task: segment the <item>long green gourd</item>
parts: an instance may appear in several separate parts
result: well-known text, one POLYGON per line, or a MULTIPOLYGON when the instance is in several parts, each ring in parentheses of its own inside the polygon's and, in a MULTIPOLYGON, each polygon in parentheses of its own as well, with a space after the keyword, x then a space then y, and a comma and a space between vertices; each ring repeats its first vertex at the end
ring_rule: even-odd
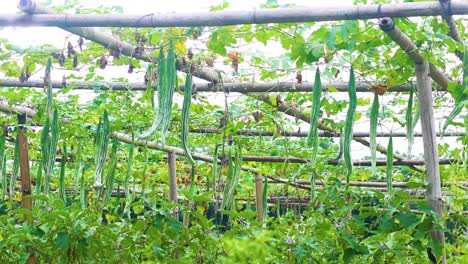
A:
POLYGON ((81 208, 86 208, 87 206, 85 182, 85 167, 84 165, 81 169, 80 174, 81 172, 80 187, 80 198, 81 208))
POLYGON ((379 95, 375 92, 373 102, 371 107, 370 120, 370 142, 371 162, 372 174, 376 176, 376 144, 377 124, 379 112, 379 95))
POLYGON ((63 201, 66 201, 65 182, 65 171, 66 167, 67 153, 66 148, 67 150, 66 143, 64 140, 63 145, 63 154, 61 160, 61 166, 59 184, 60 196, 63 201))
POLYGON ((19 143, 18 136, 15 141, 14 152, 13 171, 11 177, 10 184, 9 197, 11 202, 13 200, 16 184, 16 182, 18 178, 19 170, 19 162, 20 164, 19 158, 20 160, 19 153, 19 143))
POLYGON ((161 128, 161 140, 164 145, 167 134, 169 127, 173 101, 173 94, 175 89, 177 78, 174 47, 172 41, 171 43, 166 57, 161 49, 161 51, 158 60, 158 111, 149 130, 137 136, 139 139, 146 139, 154 135, 157 130, 161 128))
POLYGON ((6 165, 5 153, 6 147, 6 138, 4 134, 2 132, 2 135, 0 137, 0 181, 2 184, 2 193, 1 200, 3 200, 5 199, 6 191, 6 173, 5 169, 6 165))
POLYGON ((310 161, 312 167, 314 166, 318 150, 319 141, 318 134, 318 119, 320 111, 320 104, 322 89, 320 74, 319 68, 317 67, 315 76, 315 80, 313 90, 313 95, 312 108, 310 118, 310 130, 307 139, 307 145, 312 148, 312 153, 310 161))
POLYGON ((211 181, 209 178, 208 183, 208 189, 209 191, 211 186, 212 187, 212 191, 215 192, 216 192, 216 179, 218 175, 219 168, 218 163, 218 159, 219 157, 218 152, 220 144, 216 144, 214 152, 212 168, 211 181))
POLYGON ((456 105, 447 118, 444 124, 442 131, 445 132, 445 131, 450 123, 456 118, 458 114, 462 111, 466 104, 462 103, 467 100, 468 100, 468 46, 465 46, 464 54, 463 59, 463 84, 461 93, 454 98, 455 100, 456 105))
POLYGON ((80 136, 77 143, 78 147, 76 154, 76 160, 74 166, 73 178, 75 182, 75 191, 78 191, 79 189, 80 182, 79 177, 82 165, 82 150, 83 148, 82 143, 82 139, 80 136))
POLYGON ((141 139, 146 139, 154 135, 154 134, 160 127, 162 123, 163 113, 163 107, 164 109, 163 100, 164 96, 166 96, 166 91, 168 86, 167 83, 167 67, 166 58, 162 49, 161 50, 158 59, 157 71, 158 75, 158 109, 154 117, 153 122, 150 128, 145 132, 136 136, 141 139))
POLYGON ((117 150, 119 145, 119 141, 115 139, 112 140, 111 157, 111 163, 108 171, 106 176, 106 180, 105 185, 106 183, 106 189, 105 196, 103 200, 103 206, 106 206, 112 195, 113 187, 115 180, 115 172, 117 164, 118 159, 117 158, 117 150))
POLYGON ((235 156, 233 160, 232 158, 231 151, 229 151, 229 158, 228 173, 225 184, 223 195, 223 199, 220 206, 220 210, 228 210, 232 209, 234 198, 235 189, 239 181, 242 164, 242 147, 238 143, 235 152, 235 156))
POLYGON ((357 99, 355 81, 355 77, 353 68, 351 68, 349 81, 348 88, 348 93, 350 100, 346 118, 345 128, 344 149, 344 156, 345 164, 347 168, 346 178, 347 186, 349 183, 350 177, 352 173, 353 166, 351 158, 351 153, 350 151, 353 134, 354 117, 357 105, 357 99))
POLYGON ((171 42, 169 48, 167 56, 167 78, 168 78, 167 82, 168 86, 167 91, 167 95, 163 99, 165 100, 163 106, 164 113, 162 125, 161 136, 161 141, 163 145, 165 143, 165 139, 168 133, 169 128, 173 102, 173 97, 174 91, 177 85, 177 78, 176 63, 175 52, 173 42, 171 42))
POLYGON ((7 182, 6 165, 6 158, 4 158, 2 162, 3 163, 2 170, 0 173, 1 175, 2 173, 2 200, 4 200, 6 196, 7 192, 7 182))
POLYGON ((233 177, 234 171, 234 169, 232 157, 232 151, 230 147, 228 150, 228 167, 227 172, 226 179, 224 183, 223 198, 220 205, 220 210, 222 210, 229 209, 230 201, 231 196, 230 195, 231 184, 233 181, 234 175, 233 177))
POLYGON ((43 167, 42 162, 39 162, 36 174, 36 189, 35 194, 37 195, 41 194, 42 190, 42 177, 43 167))
POLYGON ((264 218, 267 219, 268 217, 268 209, 267 205, 268 201, 268 178, 266 177, 264 177, 263 193, 262 194, 263 200, 262 198, 263 203, 262 205, 264 214, 264 218))
MULTIPOLYGON (((129 182, 131 174, 132 167, 134 155, 134 144, 130 144, 129 147, 129 156, 127 162, 127 169, 124 183, 124 187, 126 196, 126 202, 124 212, 127 212, 128 216, 130 216, 130 208, 131 200, 129 186, 129 182)), ((134 141, 134 137, 132 134, 132 141, 134 141)))
POLYGON ((99 190, 103 185, 103 175, 104 167, 107 155, 107 149, 109 144, 110 134, 110 126, 107 112, 105 109, 103 116, 98 125, 96 135, 95 165, 94 184, 94 188, 99 190))
POLYGON ((147 85, 146 92, 148 95, 150 99, 151 106, 155 109, 154 98, 154 93, 155 95, 154 89, 153 78, 152 73, 153 75, 153 66, 152 64, 148 64, 146 72, 147 76, 144 77, 146 77, 147 85))
POLYGON ((411 156, 412 149, 414 142, 414 128, 413 121, 414 123, 413 116, 413 110, 414 92, 414 88, 412 82, 411 84, 408 102, 407 110, 405 118, 406 120, 406 136, 408 143, 408 147, 407 154, 411 156))
POLYGON ((142 149, 144 149, 143 153, 144 159, 144 163, 141 174, 142 174, 142 185, 141 189, 142 197, 144 198, 146 194, 146 182, 147 184, 146 173, 147 169, 149 160, 148 157, 148 147, 146 146, 142 149))
POLYGON ((190 73, 191 72, 188 72, 186 78, 185 86, 184 91, 184 97, 182 111, 181 132, 182 136, 181 134, 182 143, 184 151, 192 164, 195 163, 194 159, 193 159, 188 146, 188 129, 189 113, 192 95, 192 77, 190 73))
POLYGON ((393 142, 392 135, 390 135, 390 136, 387 148, 387 158, 386 163, 387 161, 386 171, 386 175, 387 189, 389 192, 389 194, 392 190, 393 186, 392 187, 393 169, 393 157, 394 159, 393 152, 393 142))
POLYGON ((48 195, 50 188, 50 180, 52 176, 56 158, 58 140, 60 131, 59 130, 59 121, 57 109, 55 109, 53 115, 51 124, 49 115, 46 119, 41 136, 42 165, 44 172, 44 194, 48 195))

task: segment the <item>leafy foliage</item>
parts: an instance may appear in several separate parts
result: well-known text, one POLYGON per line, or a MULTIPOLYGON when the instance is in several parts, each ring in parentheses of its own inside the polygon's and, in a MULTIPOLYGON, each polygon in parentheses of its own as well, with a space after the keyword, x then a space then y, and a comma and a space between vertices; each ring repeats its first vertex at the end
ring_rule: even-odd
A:
MULTIPOLYGON (((1 72, 8 78, 35 78, 45 68, 45 90, 0 87, 0 99, 10 105, 28 105, 38 111, 28 124, 32 178, 35 189, 33 211, 20 208, 16 180, 18 160, 15 142, 15 115, 0 114, 0 123, 5 133, 0 138, 0 175, 3 195, 0 204, 0 263, 23 263, 34 254, 40 263, 359 263, 428 262, 427 248, 440 257, 441 249, 429 235, 431 228, 447 231, 446 250, 449 262, 466 263, 466 219, 467 201, 466 187, 451 183, 467 180, 466 162, 440 166, 442 182, 453 185, 442 187, 447 196, 446 214, 441 218, 431 210, 420 192, 425 186, 422 174, 404 166, 392 166, 403 145, 397 137, 391 137, 386 149, 377 144, 376 130, 407 130, 409 154, 418 157, 419 146, 410 147, 419 113, 412 89, 409 94, 392 92, 393 86, 413 81, 414 65, 402 50, 380 31, 372 20, 182 28, 109 29, 114 35, 136 47, 134 52, 145 59, 141 61, 72 35, 63 49, 47 45, 23 49, 0 38, 1 72), (351 147, 353 132, 369 125, 361 117, 370 108, 370 168, 353 166, 352 162, 366 160, 351 147), (168 203, 168 169, 164 147, 181 147, 189 159, 177 158, 178 203, 168 203), (270 104, 256 95, 232 93, 226 83, 262 85, 263 81, 274 83, 266 96, 270 104), (263 207, 267 219, 263 222, 256 221, 254 181, 258 176, 264 176, 263 207), (208 86, 221 92, 213 95, 197 91, 198 79, 214 67, 222 69, 213 75, 223 80, 208 86), (343 185, 343 181, 385 181, 390 194, 386 199, 381 191, 343 185), (311 163, 250 162, 242 159, 246 156, 296 157, 311 163), (146 82, 146 92, 108 87, 105 81, 146 82), (306 93, 279 93, 283 84, 303 85, 315 79, 313 90, 306 93), (381 95, 356 94, 356 88, 363 83, 384 88, 381 95), (78 93, 73 80, 94 81, 92 92, 78 93), (64 75, 64 89, 52 91, 51 72, 64 75), (337 94, 335 85, 348 80, 349 100, 337 94), (319 137, 322 128, 332 134, 342 131, 343 145, 335 138, 319 137), (121 145, 112 131, 126 133, 133 143, 121 145), (388 151, 386 168, 377 167, 378 153, 388 151), (283 136, 289 132, 301 132, 309 126, 308 138, 283 136), (392 181, 406 181, 409 189, 392 188, 392 181), (260 130, 262 136, 240 135, 242 130, 260 130), (190 130, 211 127, 214 133, 195 133, 190 130), (60 177, 56 177, 56 162, 57 154, 61 159, 60 177), (341 148, 346 163, 341 166, 341 157, 331 160, 341 148), (184 76, 183 99, 176 91, 184 76), (111 77, 106 73, 122 70, 129 73, 111 77), (193 157, 201 157, 213 163, 193 162, 193 157), (311 179, 310 191, 301 183, 311 179), (146 140, 155 137, 164 145, 146 140), (274 179, 287 183, 274 185, 274 179)), ((466 83, 466 57, 463 65, 447 55, 465 47, 447 36, 448 28, 435 17, 419 20, 404 18, 394 19, 397 26, 414 41, 425 58, 455 80, 462 74, 466 83)), ((466 86, 451 82, 448 89, 455 101, 458 113, 450 115, 444 128, 466 130, 466 86)), ((466 160, 468 139, 464 136, 452 140, 441 138, 439 148, 441 158, 466 160)), ((56 10, 62 12, 89 13, 122 13, 119 7, 84 7, 77 1, 68 1, 56 10)), ((444 92, 435 92, 434 98, 436 114, 451 102, 444 92)), ((275 0, 268 0, 261 8, 290 7, 275 0)), ((462 39, 467 39, 466 21, 457 19, 462 39)), ((215 10, 229 9, 229 2, 223 1, 215 10)))

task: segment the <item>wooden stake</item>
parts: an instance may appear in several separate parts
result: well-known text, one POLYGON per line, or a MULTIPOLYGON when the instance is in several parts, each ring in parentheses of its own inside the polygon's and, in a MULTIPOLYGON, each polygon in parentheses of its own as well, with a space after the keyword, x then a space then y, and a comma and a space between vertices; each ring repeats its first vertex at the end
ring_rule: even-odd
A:
MULTIPOLYGON (((26 122, 26 114, 18 115, 18 122, 19 126, 18 137, 19 146, 20 166, 21 179, 22 201, 22 207, 32 211, 32 201, 30 197, 28 197, 31 193, 30 170, 29 164, 28 147, 28 143, 27 138, 25 134, 25 129, 24 125, 26 122)), ((27 221, 29 217, 25 216, 25 220, 27 221)))
POLYGON ((257 218, 259 222, 263 222, 264 221, 264 217, 263 204, 264 203, 263 198, 263 181, 264 177, 261 175, 257 175, 255 179, 256 193, 256 202, 257 218))
MULTIPOLYGON (((421 123, 423 136, 424 154, 424 158, 426 165, 426 178, 428 183, 427 188, 427 200, 432 209, 443 219, 443 206, 439 165, 439 158, 438 154, 435 128, 432 93, 431 95, 432 80, 429 76, 430 71, 430 67, 429 63, 425 62, 420 64, 415 64, 416 68, 416 76, 419 105, 421 116, 421 123)), ((434 241, 437 241, 444 248, 444 233, 435 229, 437 227, 433 227, 431 234, 434 241)), ((446 263, 444 252, 439 263, 446 263)))
MULTIPOLYGON (((18 122, 18 136, 20 164, 21 183, 22 198, 21 199, 22 207, 32 212, 32 200, 29 196, 31 195, 31 189, 30 172, 28 150, 28 143, 26 135, 25 136, 26 129, 24 126, 26 122, 26 114, 19 114, 17 118, 18 122)), ((28 258, 26 264, 32 264, 37 263, 37 259, 33 251, 35 251, 30 248, 28 249, 32 251, 28 258)), ((24 218, 25 221, 30 221, 29 216, 25 215, 24 218)))

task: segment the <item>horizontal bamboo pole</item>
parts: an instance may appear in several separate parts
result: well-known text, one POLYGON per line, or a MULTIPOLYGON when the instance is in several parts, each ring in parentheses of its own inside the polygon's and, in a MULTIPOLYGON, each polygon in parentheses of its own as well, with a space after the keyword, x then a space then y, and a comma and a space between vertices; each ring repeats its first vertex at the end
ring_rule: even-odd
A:
MULTIPOLYGON (((241 160, 249 162, 272 163, 284 163, 305 164, 309 162, 307 159, 297 157, 269 156, 259 156, 243 155, 241 160)), ((173 150, 180 150, 177 147, 165 146, 158 144, 153 141, 134 141, 133 143, 140 146, 146 146, 150 148, 155 149, 169 153, 173 150)), ((393 162, 393 166, 410 166, 425 165, 424 160, 397 160, 393 162)), ((132 143, 128 139, 126 134, 114 132, 113 138, 126 143, 132 143)), ((213 158, 211 156, 198 153, 194 159, 207 162, 213 162, 213 158)), ((367 167, 371 166, 371 162, 367 160, 357 160, 353 161, 353 166, 367 167)), ((461 164, 461 161, 453 159, 444 159, 439 161, 439 165, 461 164)), ((336 166, 344 163, 343 161, 331 159, 324 161, 327 164, 336 166)), ((387 164, 386 160, 376 160, 376 166, 386 166, 387 164)), ((73 157, 68 157, 67 162, 72 162, 74 161, 73 157)), ((62 161, 62 157, 57 157, 55 161, 60 162, 62 161)), ((91 157, 88 161, 92 161, 91 157)))
MULTIPOLYGON (((295 157, 268 156, 251 156, 243 155, 243 161, 266 162, 276 163, 277 162, 281 163, 285 162, 290 163, 300 163, 304 164, 310 162, 306 159, 295 157)), ((400 160, 395 160, 392 165, 399 166, 416 166, 425 164, 424 160, 413 160, 404 159, 400 160)), ((364 161, 353 161, 353 166, 360 166, 364 167, 371 166, 371 162, 366 160, 364 161)), ((461 162, 453 159, 449 159, 445 160, 440 160, 438 165, 445 165, 449 164, 460 163, 461 162)), ((343 161, 335 160, 329 160, 325 161, 328 165, 336 165, 343 164, 343 161)), ((387 164, 386 160, 377 160, 376 163, 377 166, 386 166, 387 164)))
MULTIPOLYGON (((197 92, 226 92, 249 93, 287 92, 312 92, 314 84, 313 82, 304 82, 300 84, 292 82, 279 82, 277 83, 196 83, 195 85, 197 92)), ((118 82, 95 82, 73 81, 64 83, 61 81, 52 81, 52 88, 64 88, 68 86, 72 86, 74 90, 93 90, 97 87, 101 90, 114 90, 118 91, 122 90, 145 91, 148 87, 144 83, 134 82, 130 83, 118 82)), ((0 87, 44 88, 44 80, 32 80, 21 82, 16 79, 0 79, 0 87)), ((323 91, 328 91, 347 92, 348 83, 343 82, 327 82, 322 83, 323 91)), ((367 82, 357 82, 356 87, 357 92, 371 92, 372 85, 367 82)), ((386 92, 410 92, 410 84, 405 84, 391 87, 386 92)), ((446 88, 441 88, 436 91, 446 91, 446 88)), ((183 90, 182 84, 178 89, 183 90)))
MULTIPOLYGON (((376 191, 385 192, 387 191, 386 182, 366 181, 350 181, 349 186, 352 187, 358 187, 376 191)), ((282 178, 269 178, 268 183, 273 184, 296 184, 295 188, 296 187, 300 189, 310 190, 310 181, 301 179, 293 180, 282 178)), ((393 188, 411 189, 413 192, 417 191, 424 195, 424 190, 420 188, 409 188, 407 182, 393 182, 393 188)), ((464 187, 468 187, 468 182, 464 181, 460 182, 443 183, 442 187, 460 186, 464 187)), ((112 193, 112 197, 125 197, 125 192, 113 189, 112 193)), ((316 180, 316 185, 320 186, 324 186, 329 185, 334 183, 325 183, 320 180, 316 180)), ((79 191, 72 189, 67 189, 64 191, 68 194, 79 194, 79 191)), ((142 190, 137 188, 133 189, 131 187, 130 192, 132 193, 141 194, 142 190)), ((183 200, 186 198, 181 196, 177 196, 177 200, 183 200)), ((15 191, 21 191, 21 187, 15 187, 15 191)), ((212 201, 220 201, 223 199, 219 197, 212 201)), ((55 193, 59 189, 54 189, 50 191, 55 193)), ((347 183, 345 181, 341 181, 341 184, 345 185, 347 183)), ((445 197, 449 194, 447 192, 443 192, 445 197)), ((89 192, 93 190, 90 189, 85 191, 89 192)), ((161 198, 165 196, 164 194, 161 194, 161 198)), ((168 183, 160 182, 162 184, 166 184, 168 183)), ((32 183, 36 183, 33 180, 32 183)))
MULTIPOLYGON (((308 131, 283 131, 275 132, 258 130, 248 129, 243 129, 241 130, 237 130, 234 132, 238 135, 247 136, 275 136, 298 137, 308 137, 308 131)), ((214 133, 221 133, 222 130, 216 128, 210 127, 202 127, 198 128, 191 128, 189 132, 194 133, 209 134, 214 133)), ((377 133, 376 137, 405 137, 407 136, 405 132, 380 132, 382 133, 377 133)), ((440 137, 457 137, 467 135, 463 132, 446 132, 436 134, 440 137)), ((340 132, 319 131, 319 137, 340 137, 340 132)), ((353 132, 353 137, 370 137, 370 132, 353 132)), ((418 132, 413 134, 416 137, 421 137, 422 133, 418 132)))
MULTIPOLYGON (((137 28, 148 27, 185 27, 218 26, 249 24, 288 23, 345 20, 365 19, 378 18, 383 16, 394 17, 437 16, 444 14, 445 10, 438 2, 418 2, 416 3, 402 3, 375 5, 315 7, 305 8, 256 9, 244 11, 238 11, 224 10, 213 12, 170 13, 166 14, 150 13, 137 15, 95 14, 58 14, 36 15, 31 16, 6 14, 0 16, 0 26, 35 26, 58 27, 133 27, 137 28)), ((452 5, 452 13, 456 15, 463 15, 468 13, 468 3, 455 1, 452 5)), ((23 1, 20 1, 19 8, 24 9, 21 5, 23 1)))
MULTIPOLYGON (((350 181, 348 186, 363 187, 382 187, 382 188, 387 186, 387 182, 371 181, 350 181)), ((308 180, 299 179, 295 180, 296 179, 291 179, 277 178, 278 180, 285 181, 289 181, 293 182, 297 184, 306 185, 310 185, 310 181, 308 180)), ((442 185, 443 187, 460 186, 468 187, 468 183, 467 181, 463 181, 461 182, 457 182, 445 183, 442 185)), ((407 182, 392 182, 392 186, 396 188, 410 188, 407 182)), ((320 180, 316 180, 315 183, 317 185, 326 185, 328 184, 320 180)), ((278 181, 272 180, 267 181, 270 183, 278 183, 278 181)), ((341 181, 341 184, 344 185, 346 184, 346 181, 341 181)))
MULTIPOLYGON (((246 136, 273 136, 296 137, 308 137, 308 131, 286 131, 284 132, 280 131, 276 132, 260 130, 247 129, 235 130, 235 135, 246 136)), ((201 127, 199 128, 189 128, 190 133, 203 134, 218 134, 222 132, 222 130, 217 128, 211 127, 201 127)), ((407 136, 405 132, 380 132, 375 135, 378 137, 388 137, 392 136, 393 138, 400 137, 405 137, 407 136)), ((437 133, 437 137, 461 137, 467 134, 463 132, 457 131, 455 132, 451 132, 437 133)), ((335 132, 321 131, 318 133, 319 137, 330 138, 335 138, 340 137, 340 132, 335 132)), ((359 131, 361 132, 353 132, 353 137, 368 137, 370 136, 369 132, 359 131)), ((413 134, 416 137, 422 137, 422 132, 417 132, 413 134)), ((42 127, 41 124, 30 123, 31 126, 38 127, 42 127)), ((13 138, 9 137, 6 141, 14 142, 13 138)))

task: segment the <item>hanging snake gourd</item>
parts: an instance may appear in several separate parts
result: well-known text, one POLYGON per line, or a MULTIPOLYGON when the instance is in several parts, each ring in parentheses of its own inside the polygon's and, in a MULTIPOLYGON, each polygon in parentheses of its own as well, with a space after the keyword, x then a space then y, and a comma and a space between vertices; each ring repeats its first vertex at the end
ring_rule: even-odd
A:
POLYGON ((352 172, 353 166, 351 158, 351 145, 353 134, 354 117, 357 105, 357 99, 355 81, 355 77, 353 68, 351 68, 349 81, 348 88, 348 94, 350 99, 346 119, 345 127, 344 150, 344 156, 345 164, 347 169, 346 176, 346 181, 348 185, 350 178, 352 172))

